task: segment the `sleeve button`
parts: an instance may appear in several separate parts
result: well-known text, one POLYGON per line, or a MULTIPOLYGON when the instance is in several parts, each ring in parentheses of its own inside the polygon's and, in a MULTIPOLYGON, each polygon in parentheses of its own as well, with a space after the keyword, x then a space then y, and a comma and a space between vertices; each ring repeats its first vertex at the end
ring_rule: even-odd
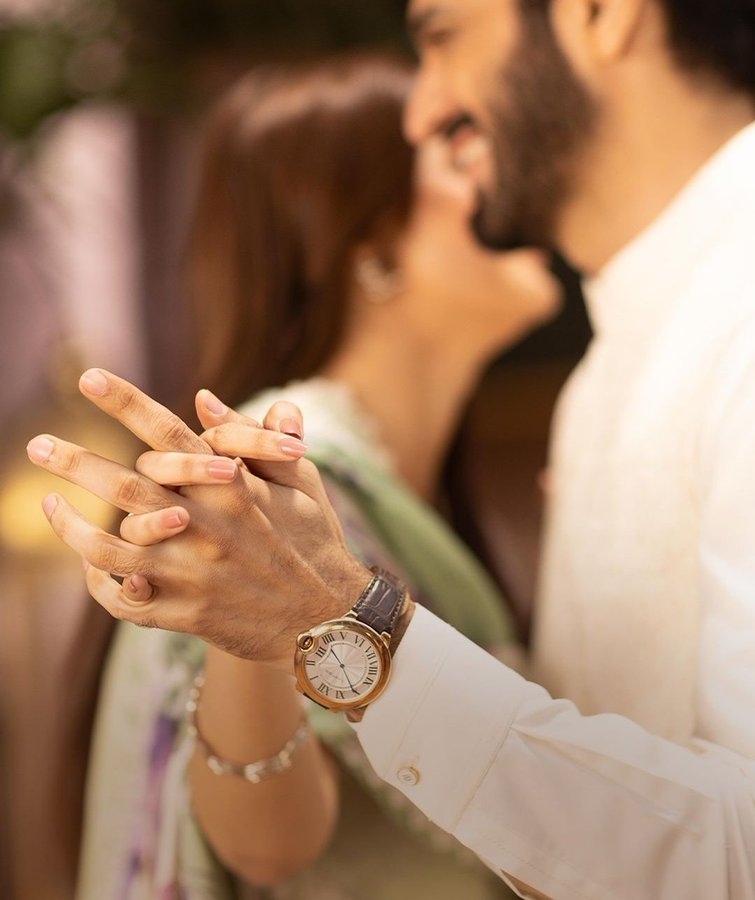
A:
POLYGON ((403 766, 398 770, 397 775, 398 780, 403 784, 409 786, 415 786, 420 780, 420 773, 414 766, 403 766))

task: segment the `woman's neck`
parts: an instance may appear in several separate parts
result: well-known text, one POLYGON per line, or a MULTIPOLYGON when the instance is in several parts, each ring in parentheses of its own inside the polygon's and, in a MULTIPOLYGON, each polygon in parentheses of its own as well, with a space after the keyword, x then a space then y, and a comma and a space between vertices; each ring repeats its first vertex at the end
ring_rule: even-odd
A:
POLYGON ((376 423, 381 439, 394 458, 399 474, 421 497, 434 499, 442 466, 465 404, 476 384, 488 354, 454 340, 452 336, 428 335, 404 321, 387 306, 377 311, 372 322, 358 326, 336 356, 321 372, 324 376, 348 386, 376 423))

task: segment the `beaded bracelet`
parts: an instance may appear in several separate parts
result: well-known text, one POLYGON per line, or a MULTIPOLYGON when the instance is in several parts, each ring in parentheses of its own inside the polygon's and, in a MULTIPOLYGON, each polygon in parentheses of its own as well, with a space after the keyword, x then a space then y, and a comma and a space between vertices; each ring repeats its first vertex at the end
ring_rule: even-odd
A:
POLYGON ((201 735, 197 723, 197 712, 199 699, 205 678, 200 674, 194 680, 186 705, 186 712, 189 734, 203 754, 210 770, 216 775, 231 774, 256 784, 271 776, 284 772, 291 768, 295 751, 308 738, 309 730, 306 718, 302 720, 293 735, 280 751, 273 756, 243 765, 232 762, 216 755, 201 735))

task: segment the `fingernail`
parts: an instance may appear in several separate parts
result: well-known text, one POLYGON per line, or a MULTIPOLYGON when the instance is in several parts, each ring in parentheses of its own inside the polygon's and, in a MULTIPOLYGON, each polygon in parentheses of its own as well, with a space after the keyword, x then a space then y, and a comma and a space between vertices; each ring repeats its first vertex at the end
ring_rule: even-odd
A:
POLYGON ((301 440, 303 436, 302 430, 300 425, 294 418, 287 418, 280 421, 280 431, 288 435, 301 440))
POLYGON ((224 481, 232 481, 237 472, 237 465, 232 459, 217 459, 207 463, 206 470, 211 477, 224 481))
POLYGON ((163 523, 166 528, 173 529, 181 527, 188 521, 188 513, 182 509, 175 509, 164 514, 163 519, 163 523))
POLYGON ((228 411, 228 407, 224 404, 211 392, 205 389, 203 392, 202 401, 205 408, 211 413, 216 416, 224 416, 228 411))
POLYGON ((293 457, 299 458, 305 454, 308 448, 302 441, 292 437, 284 437, 279 442, 279 447, 282 452, 293 457))
POLYGON ((129 578, 126 584, 127 590, 131 593, 135 594, 144 592, 145 587, 149 587, 149 583, 143 575, 135 574, 129 578))
POLYGON ((48 460, 52 453, 54 448, 54 444, 49 438, 41 437, 36 437, 29 442, 27 446, 27 452, 30 458, 38 462, 43 462, 48 460))
POLYGON ((49 519, 58 505, 58 499, 56 495, 50 493, 42 502, 42 508, 47 518, 49 519))
POLYGON ((80 384, 87 392, 96 396, 102 396, 107 389, 108 383, 106 378, 100 370, 96 369, 90 369, 81 376, 80 380, 80 384))

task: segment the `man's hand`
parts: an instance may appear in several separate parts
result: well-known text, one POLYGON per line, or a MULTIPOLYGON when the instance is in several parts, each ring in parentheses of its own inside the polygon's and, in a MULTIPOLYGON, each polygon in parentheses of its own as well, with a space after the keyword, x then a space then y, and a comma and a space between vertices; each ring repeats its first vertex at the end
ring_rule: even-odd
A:
POLYGON ((97 369, 81 378, 84 394, 151 446, 167 453, 158 458, 148 453, 140 459, 140 469, 172 483, 201 478, 214 485, 171 490, 147 477, 52 436, 37 437, 28 445, 31 460, 129 512, 150 514, 154 540, 161 541, 169 518, 174 524, 174 537, 158 544, 144 539, 144 530, 125 519, 124 536, 139 538, 140 547, 95 528, 59 495, 50 495, 42 504, 55 532, 86 561, 88 590, 115 618, 196 634, 225 650, 246 658, 278 662, 290 669, 295 637, 302 630, 348 610, 369 580, 369 574, 350 554, 315 467, 280 445, 288 439, 270 427, 285 428, 289 435, 302 434, 300 412, 289 404, 276 404, 265 419, 264 428, 225 409, 213 396, 201 391, 196 406, 212 442, 242 450, 255 472, 237 460, 231 473, 227 460, 211 456, 210 446, 177 417, 123 380, 97 369), (121 586, 111 574, 126 578, 121 586), (146 600, 145 581, 152 587, 146 600), (213 461, 222 465, 211 471, 213 461), (195 454, 193 459, 177 454, 195 454))

